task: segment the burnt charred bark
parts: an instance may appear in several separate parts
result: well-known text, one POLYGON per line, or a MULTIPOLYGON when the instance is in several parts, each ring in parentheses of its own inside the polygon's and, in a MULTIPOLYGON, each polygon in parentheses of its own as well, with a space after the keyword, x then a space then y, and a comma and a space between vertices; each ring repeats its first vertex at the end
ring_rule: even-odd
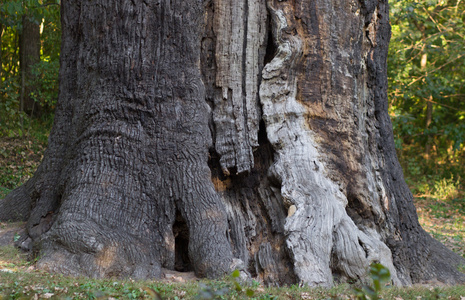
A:
POLYGON ((23 247, 40 251, 38 267, 71 275, 104 276, 159 277, 165 268, 185 271, 194 270, 198 276, 215 277, 238 268, 269 284, 299 283, 330 286, 336 281, 363 280, 370 262, 380 262, 390 268, 394 284, 408 284, 436 280, 448 283, 462 282, 465 276, 455 269, 462 259, 431 238, 419 225, 411 194, 406 185, 396 156, 387 106, 386 56, 390 33, 387 2, 374 0, 361 2, 340 0, 250 1, 103 1, 96 2, 62 1, 63 38, 60 77, 60 93, 55 122, 44 159, 34 177, 0 202, 0 219, 23 219, 28 221, 23 247))

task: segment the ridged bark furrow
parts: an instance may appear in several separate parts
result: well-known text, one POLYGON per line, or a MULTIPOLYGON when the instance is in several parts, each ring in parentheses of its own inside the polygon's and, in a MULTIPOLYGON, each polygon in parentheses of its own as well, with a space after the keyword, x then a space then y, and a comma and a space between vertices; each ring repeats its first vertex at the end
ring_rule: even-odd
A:
POLYGON ((228 237, 232 245, 234 256, 242 261, 244 265, 252 276, 268 285, 274 285, 291 284, 295 282, 294 272, 285 243, 284 230, 283 226, 286 213, 282 201, 279 184, 270 182, 268 178, 268 169, 273 162, 274 152, 266 138, 266 133, 263 125, 258 139, 260 145, 254 153, 255 161, 255 168, 248 174, 226 176, 222 173, 218 157, 211 157, 212 178, 217 192, 225 203, 228 222, 228 237))
POLYGON ((283 225, 285 214, 280 195, 280 188, 268 180, 267 172, 273 161, 273 152, 267 138, 264 124, 259 125, 260 111, 258 100, 258 92, 261 70, 267 55, 272 55, 273 49, 266 49, 269 30, 269 24, 265 0, 232 2, 228 1, 213 1, 207 6, 206 23, 202 45, 202 60, 201 69, 207 92, 207 100, 213 108, 213 132, 215 147, 211 152, 210 166, 212 170, 212 178, 217 192, 225 204, 228 223, 228 237, 232 245, 234 254, 247 268, 251 275, 271 285, 295 283, 293 271, 284 242, 283 225), (234 97, 223 98, 221 87, 237 83, 234 97), (231 101, 235 96, 244 101, 235 103, 231 101), (230 39, 233 34, 235 40, 230 39), (243 125, 244 120, 248 126, 243 125))
POLYGON ((213 28, 216 38, 215 56, 216 60, 216 78, 215 85, 217 90, 214 96, 214 106, 213 117, 216 129, 215 140, 215 147, 220 157, 220 163, 224 173, 228 175, 233 167, 239 173, 250 171, 254 167, 253 151, 258 145, 258 135, 260 116, 260 111, 258 97, 258 88, 260 71, 263 65, 263 59, 265 52, 267 32, 266 22, 267 14, 264 0, 243 0, 239 1, 231 0, 214 0, 214 6, 215 10, 213 22, 213 28))
POLYGON ((199 276, 218 276, 231 271, 233 259, 230 245, 226 237, 226 221, 224 205, 214 190, 208 166, 208 149, 212 143, 208 125, 210 110, 205 101, 205 91, 198 66, 200 59, 200 41, 204 9, 202 0, 193 3, 166 1, 146 3, 142 1, 125 1, 116 3, 102 0, 97 2, 63 2, 63 16, 65 31, 62 53, 61 88, 56 123, 50 142, 51 148, 35 177, 22 188, 0 204, 7 206, 26 191, 32 198, 31 213, 20 211, 20 217, 29 218, 28 234, 41 254, 38 267, 71 275, 85 275, 94 277, 127 276, 141 278, 160 277, 162 267, 173 269, 175 264, 175 238, 172 228, 178 211, 188 225, 188 247, 190 263, 199 276), (34 186, 36 191, 29 192, 29 186, 34 186))

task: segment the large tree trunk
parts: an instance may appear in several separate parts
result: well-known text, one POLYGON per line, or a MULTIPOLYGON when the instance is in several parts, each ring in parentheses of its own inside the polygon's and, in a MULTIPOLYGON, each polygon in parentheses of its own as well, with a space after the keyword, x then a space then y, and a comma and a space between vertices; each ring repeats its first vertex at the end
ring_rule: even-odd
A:
POLYGON ((406 185, 396 156, 387 106, 386 54, 390 33, 387 2, 383 1, 309 0, 283 1, 274 0, 246 1, 221 0, 207 1, 103 1, 98 2, 62 1, 63 40, 62 44, 59 99, 54 126, 44 160, 33 178, 0 202, 0 219, 24 219, 28 221, 23 247, 30 245, 40 253, 39 268, 73 275, 104 276, 158 277, 164 269, 193 270, 200 276, 216 277, 238 267, 269 284, 299 283, 330 286, 333 281, 362 280, 371 262, 381 262, 390 269, 394 284, 408 284, 433 280, 450 283, 463 282, 465 277, 455 269, 463 260, 426 234, 419 225, 411 194, 406 185))

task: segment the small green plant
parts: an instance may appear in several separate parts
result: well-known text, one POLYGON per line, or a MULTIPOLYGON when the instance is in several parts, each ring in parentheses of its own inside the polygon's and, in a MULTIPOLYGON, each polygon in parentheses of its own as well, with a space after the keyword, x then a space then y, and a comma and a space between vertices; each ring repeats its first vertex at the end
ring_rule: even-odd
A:
POLYGON ((199 284, 200 290, 198 294, 197 293, 196 299, 220 299, 221 297, 226 295, 230 293, 230 289, 226 287, 220 288, 216 288, 212 285, 209 285, 202 283, 199 284))
POLYGON ((373 285, 371 286, 365 285, 361 288, 355 288, 356 294, 357 299, 364 299, 362 300, 371 299, 369 300, 379 299, 379 294, 381 291, 383 286, 390 281, 391 278, 389 269, 381 264, 377 263, 370 264, 370 269, 369 274, 373 281, 373 285))
POLYGON ((13 240, 15 241, 13 242, 17 242, 20 238, 21 236, 17 233, 15 233, 14 236, 13 240))
POLYGON ((232 274, 233 282, 235 286, 235 290, 240 293, 241 292, 245 292, 246 296, 248 297, 252 297, 254 296, 254 292, 253 290, 242 287, 242 286, 239 281, 240 277, 240 272, 239 270, 235 270, 232 274))
POLYGON ((254 295, 254 291, 251 289, 243 287, 240 282, 240 270, 235 270, 231 275, 228 281, 234 286, 226 287, 215 287, 212 285, 200 284, 201 289, 197 295, 197 299, 223 299, 224 296, 231 295, 235 293, 239 295, 244 295, 249 298, 252 298, 254 295))
POLYGON ((7 188, 3 187, 0 186, 0 199, 3 199, 11 190, 7 188))
POLYGON ((434 190, 433 197, 443 200, 452 199, 458 196, 458 195, 460 188, 460 179, 461 181, 460 175, 455 181, 452 173, 451 178, 442 178, 439 180, 435 181, 434 186, 434 190))

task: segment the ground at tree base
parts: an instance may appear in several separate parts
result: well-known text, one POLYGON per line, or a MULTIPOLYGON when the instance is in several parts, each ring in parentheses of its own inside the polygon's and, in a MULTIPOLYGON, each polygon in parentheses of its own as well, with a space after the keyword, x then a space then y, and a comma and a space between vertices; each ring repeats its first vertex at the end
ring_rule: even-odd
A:
MULTIPOLYGON (((15 242, 16 238, 20 236, 25 229, 25 223, 21 222, 11 223, 4 223, 0 222, 0 247, 4 247, 9 248, 16 247, 15 242)), ((159 282, 170 283, 183 283, 191 281, 197 281, 200 279, 195 276, 194 272, 179 272, 172 270, 163 269, 162 276, 159 282)), ((31 263, 24 271, 31 271, 35 270, 35 266, 31 263)), ((20 255, 25 259, 27 259, 28 254, 27 252, 19 251, 20 255)), ((0 271, 3 270, 0 264, 0 271)), ((2 257, 0 257, 0 262, 2 262, 2 257)))
MULTIPOLYGON (((11 224, 1 223, 0 228, 0 288, 0 299, 159 299, 206 299, 198 298, 202 290, 226 291, 221 299, 247 299, 245 293, 235 291, 230 279, 208 281, 185 277, 187 274, 171 273, 172 277, 157 281, 141 281, 114 279, 99 280, 84 278, 73 278, 51 274, 35 269, 31 263, 26 260, 27 254, 20 252, 12 246, 15 232, 22 230, 24 224, 20 223, 11 224), (224 288, 229 288, 228 293, 224 288)), ((356 299, 354 287, 347 284, 339 285, 330 289, 301 287, 295 285, 282 287, 266 287, 257 282, 253 282, 248 288, 254 292, 253 299, 334 299, 349 300, 356 299)), ((384 288, 380 296, 384 299, 402 300, 407 299, 442 299, 465 300, 465 286, 431 285, 416 285, 408 288, 388 287, 384 288)))
MULTIPOLYGON (((168 270, 164 270, 162 278, 156 281, 141 281, 113 279, 101 280, 78 278, 72 278, 59 275, 54 275, 35 269, 33 262, 27 260, 28 253, 22 252, 14 247, 14 241, 24 229, 25 224, 21 222, 15 223, 0 223, 0 299, 12 299, 18 295, 25 295, 31 299, 44 299, 52 297, 56 299, 90 299, 95 296, 99 299, 122 299, 135 297, 139 299, 158 299, 152 297, 150 293, 154 291, 164 299, 191 299, 197 296, 205 287, 215 290, 223 289, 231 284, 227 279, 223 281, 206 281, 198 278, 191 272, 179 272, 168 270)), ((345 284, 329 289, 315 288, 311 289, 294 286, 278 288, 268 288, 259 283, 254 281, 252 288, 255 294, 254 299, 356 299, 355 293, 352 286, 345 284)), ((385 288, 382 294, 382 298, 399 300, 408 299, 450 299, 465 300, 465 286, 448 287, 438 282, 431 283, 404 288, 385 288)), ((428 203, 421 201, 419 208, 420 221, 426 229, 441 232, 442 236, 447 236, 451 231, 447 232, 447 218, 435 218, 428 209, 428 203)), ((463 240, 452 239, 441 239, 447 246, 463 255, 465 247, 463 240)), ((225 299, 245 299, 245 295, 241 295, 236 292, 225 293, 225 299)))

